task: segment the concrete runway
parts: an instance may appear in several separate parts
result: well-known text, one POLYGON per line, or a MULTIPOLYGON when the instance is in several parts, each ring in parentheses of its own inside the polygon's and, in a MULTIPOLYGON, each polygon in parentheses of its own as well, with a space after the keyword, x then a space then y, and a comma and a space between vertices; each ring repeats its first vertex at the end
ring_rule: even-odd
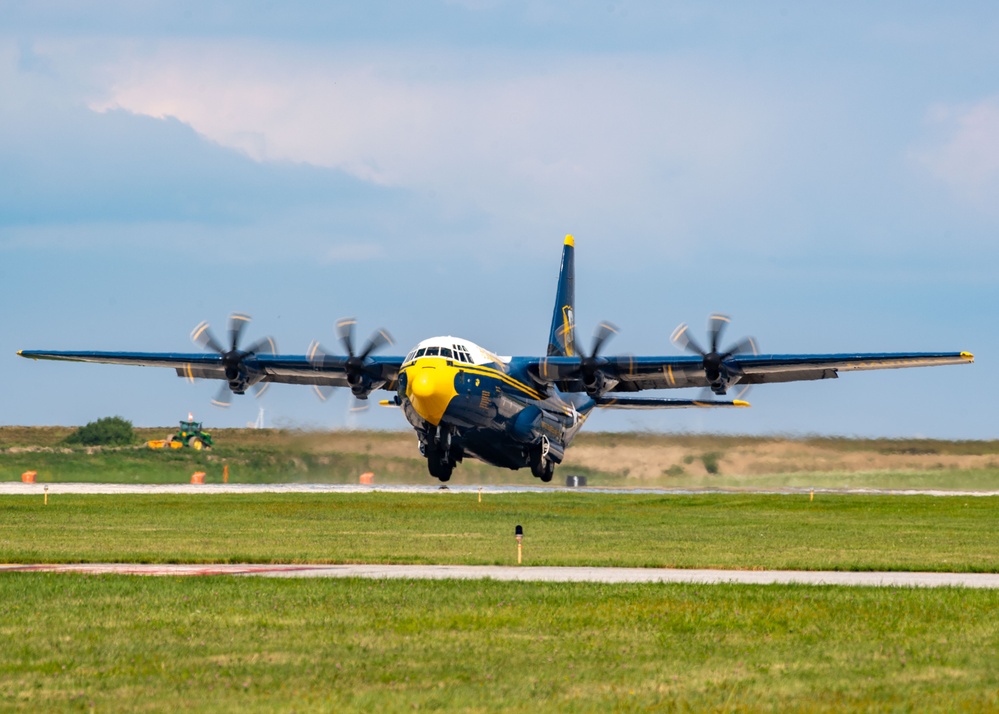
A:
POLYGON ((435 482, 417 485, 386 484, 382 485, 290 483, 284 484, 227 484, 213 483, 200 485, 182 484, 33 483, 0 482, 0 495, 42 495, 47 485, 51 496, 61 493, 76 494, 241 494, 270 493, 304 493, 337 494, 378 492, 403 493, 476 494, 481 489, 482 494, 540 493, 566 492, 598 495, 607 494, 657 495, 730 494, 766 494, 807 495, 813 490, 815 494, 862 495, 917 495, 975 497, 999 496, 999 491, 967 491, 931 489, 892 490, 888 489, 811 489, 806 488, 744 489, 620 489, 587 487, 571 488, 562 486, 518 485, 490 485, 486 486, 452 485, 444 487, 435 482))
POLYGON ((94 575, 115 574, 158 576, 233 576, 401 579, 449 579, 548 582, 748 584, 789 584, 891 587, 936 587, 999 588, 999 574, 973 573, 794 571, 743 571, 733 570, 571 567, 428 565, 355 565, 284 564, 270 565, 243 564, 48 564, 0 565, 0 573, 17 572, 81 573, 94 575))
MULTIPOLYGON (((28 565, 0 565, 0 572, 72 572, 92 574, 118 574, 186 576, 228 575, 274 577, 337 577, 439 579, 487 579, 509 581, 630 583, 733 583, 754 584, 795 583, 817 585, 999 588, 999 574, 955 573, 801 571, 743 571, 733 570, 507 566, 407 565, 259 565, 221 564, 217 565, 147 564, 32 564, 28 565)), ((0 495, 42 495, 47 484, 50 497, 57 498, 59 494, 193 494, 313 493, 320 494, 365 493, 375 491, 401 493, 477 494, 479 486, 452 486, 442 490, 439 485, 273 484, 169 484, 161 485, 73 483, 27 484, 16 482, 0 482, 0 495)), ((807 495, 810 489, 736 490, 622 489, 571 488, 527 485, 523 486, 482 486, 482 494, 572 492, 599 495, 608 493, 629 494, 761 493, 807 495)), ((997 491, 891 490, 861 489, 815 489, 816 494, 851 494, 965 496, 999 496, 997 491)))

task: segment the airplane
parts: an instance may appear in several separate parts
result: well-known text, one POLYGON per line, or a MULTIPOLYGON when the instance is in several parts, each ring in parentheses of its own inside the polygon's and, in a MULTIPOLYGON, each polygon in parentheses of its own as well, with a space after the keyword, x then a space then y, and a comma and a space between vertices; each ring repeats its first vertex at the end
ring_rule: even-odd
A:
POLYGON ((741 397, 750 385, 837 378, 840 372, 971 363, 975 357, 967 352, 909 353, 760 354, 755 341, 748 337, 722 350, 719 343, 730 318, 719 314, 710 315, 708 349, 701 346, 682 323, 670 337, 674 345, 692 354, 677 356, 603 356, 600 351, 617 328, 605 321, 597 327, 588 351, 577 344, 575 320, 575 241, 571 235, 565 237, 546 356, 500 356, 462 337, 438 336, 421 341, 404 356, 380 356, 373 354, 393 341, 385 330, 377 330, 358 353, 354 346, 355 319, 340 320, 335 328, 347 354, 331 356, 315 341, 304 355, 280 355, 273 339, 265 337, 242 349, 239 341, 250 317, 236 312, 230 316, 228 347, 218 341, 205 321, 196 327, 191 338, 206 351, 201 353, 162 353, 22 350, 17 354, 25 358, 174 368, 180 377, 224 380, 214 404, 228 406, 232 394, 261 393, 271 383, 310 385, 324 398, 335 387, 348 387, 356 399, 365 400, 378 389, 395 393, 381 404, 399 407, 416 432, 430 475, 445 483, 466 456, 512 470, 527 468, 541 481, 550 482, 569 445, 594 409, 732 408, 750 406, 741 397), (726 400, 628 396, 639 391, 702 387, 720 398, 735 389, 734 398, 726 400))

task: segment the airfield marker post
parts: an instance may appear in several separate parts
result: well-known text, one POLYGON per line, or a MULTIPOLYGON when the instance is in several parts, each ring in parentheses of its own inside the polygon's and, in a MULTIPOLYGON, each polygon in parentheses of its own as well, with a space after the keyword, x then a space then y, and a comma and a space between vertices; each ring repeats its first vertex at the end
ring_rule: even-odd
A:
POLYGON ((521 525, 517 525, 515 528, 515 535, 517 542, 517 559, 518 565, 522 565, 522 549, 523 533, 523 529, 521 525))
POLYGON ((48 506, 48 493, 49 489, 48 485, 44 485, 44 505, 48 506))
POLYGON ((481 503, 482 501, 482 489, 481 485, 478 489, 478 502, 481 503))
POLYGON ((814 501, 814 490, 813 488, 810 492, 810 502, 814 501))
POLYGON ((229 469, 228 464, 225 464, 223 470, 223 483, 228 483, 229 479, 229 469))

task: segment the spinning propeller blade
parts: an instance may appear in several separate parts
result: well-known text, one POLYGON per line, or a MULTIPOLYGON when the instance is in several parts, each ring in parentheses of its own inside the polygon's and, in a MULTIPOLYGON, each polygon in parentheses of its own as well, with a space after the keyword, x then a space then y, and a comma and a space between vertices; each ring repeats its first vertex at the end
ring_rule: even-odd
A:
MULTIPOLYGON (((702 359, 705 375, 711 391, 716 394, 725 394, 730 387, 738 383, 741 373, 737 368, 726 364, 726 360, 736 355, 750 353, 759 354, 756 342, 753 338, 747 337, 740 340, 723 352, 719 351, 719 347, 723 333, 731 321, 729 316, 714 312, 708 319, 708 332, 710 351, 705 351, 690 334, 689 326, 682 322, 673 332, 670 338, 672 343, 682 350, 699 355, 702 359)), ((743 385, 738 394, 740 398, 746 394, 749 385, 743 385)))
POLYGON ((253 373, 247 368, 245 363, 248 358, 258 354, 277 354, 276 342, 270 337, 261 338, 242 350, 239 345, 244 330, 251 321, 250 315, 234 312, 229 317, 228 328, 230 348, 226 350, 212 332, 207 320, 198 324, 191 333, 192 340, 204 349, 216 352, 221 356, 226 380, 211 403, 223 408, 230 406, 232 393, 244 393, 247 388, 252 386, 257 397, 261 396, 270 384, 262 381, 264 375, 259 372, 253 373))

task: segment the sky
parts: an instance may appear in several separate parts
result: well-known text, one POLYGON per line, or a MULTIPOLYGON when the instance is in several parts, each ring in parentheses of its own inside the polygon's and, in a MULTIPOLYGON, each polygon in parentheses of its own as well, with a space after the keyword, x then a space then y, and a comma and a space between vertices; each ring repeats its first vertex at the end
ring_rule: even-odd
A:
POLYGON ((0 424, 74 425, 117 414, 143 426, 170 425, 190 412, 213 427, 243 426, 263 412, 266 425, 293 428, 408 428, 400 412, 380 407, 354 415, 345 389, 323 404, 307 388, 276 385, 259 400, 237 396, 227 411, 210 406, 216 384, 181 380, 170 370, 25 361, 17 349, 195 351, 188 333, 204 319, 222 336, 231 311, 252 314, 247 340, 271 334, 283 353, 304 353, 313 338, 337 352, 334 323, 345 315, 358 318, 358 338, 386 327, 400 355, 426 336, 454 333, 503 355, 541 354, 545 349, 563 237, 576 236, 577 328, 585 336, 603 319, 621 327, 607 352, 673 356, 669 333, 682 321, 702 335, 712 311, 732 315, 731 340, 752 334, 766 353, 969 350, 976 365, 847 374, 835 381, 756 387, 749 410, 598 412, 588 428, 606 430, 997 439, 996 310, 999 297, 999 6, 992 2, 509 2, 486 0, 438 2, 2 1, 0 9, 0 424))

